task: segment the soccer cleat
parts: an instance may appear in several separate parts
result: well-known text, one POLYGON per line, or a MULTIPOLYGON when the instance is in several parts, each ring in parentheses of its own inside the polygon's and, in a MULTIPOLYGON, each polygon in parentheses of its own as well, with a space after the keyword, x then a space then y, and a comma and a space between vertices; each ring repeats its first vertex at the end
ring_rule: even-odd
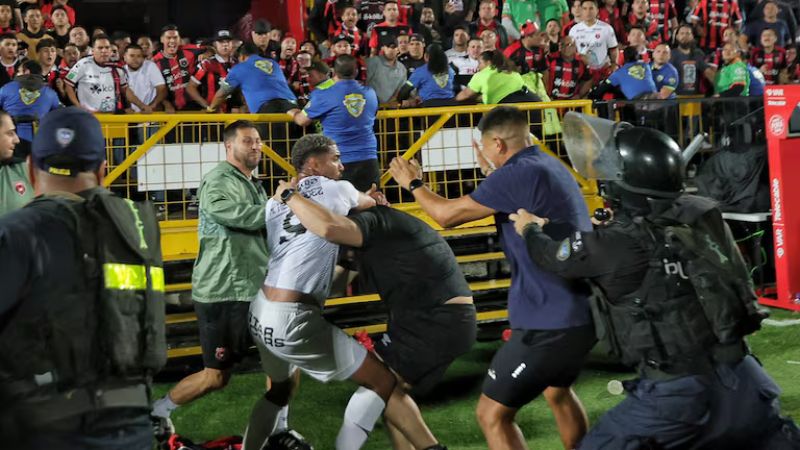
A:
POLYGON ((267 444, 262 450, 313 450, 313 446, 308 443, 302 435, 295 431, 290 429, 276 434, 269 437, 267 444))

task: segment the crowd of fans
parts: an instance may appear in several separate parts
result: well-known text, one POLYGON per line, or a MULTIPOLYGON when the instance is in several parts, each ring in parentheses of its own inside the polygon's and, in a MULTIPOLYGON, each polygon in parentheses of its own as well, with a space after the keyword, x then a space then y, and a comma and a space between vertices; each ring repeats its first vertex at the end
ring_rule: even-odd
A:
MULTIPOLYGON (((208 109, 231 67, 239 61, 235 56, 242 43, 250 40, 262 55, 278 62, 301 107, 312 90, 331 75, 334 60, 345 54, 356 57, 357 80, 373 88, 382 106, 442 105, 474 100, 499 101, 491 74, 520 74, 524 90, 545 101, 587 98, 666 99, 681 95, 729 96, 760 95, 765 84, 799 83, 797 5, 776 0, 674 0, 573 0, 458 0, 316 0, 308 19, 312 40, 286 33, 261 19, 253 23, 249 35, 241 36, 219 29, 209 38, 189 39, 175 26, 165 26, 158 37, 134 36, 121 30, 85 29, 69 1, 0 0, 0 85, 41 70, 45 82, 25 84, 29 97, 40 97, 36 92, 52 89, 64 105, 76 105, 94 112, 167 112, 208 109), (479 83, 472 76, 486 70, 479 83), (413 74, 424 66, 423 76, 413 74)), ((246 103, 235 95, 218 107, 223 112, 247 111, 246 103)))

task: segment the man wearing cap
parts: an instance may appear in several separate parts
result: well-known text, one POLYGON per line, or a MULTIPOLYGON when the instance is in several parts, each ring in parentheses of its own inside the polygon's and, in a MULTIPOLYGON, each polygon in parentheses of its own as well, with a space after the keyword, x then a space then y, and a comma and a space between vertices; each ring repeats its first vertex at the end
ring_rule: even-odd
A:
POLYGON ((0 110, 0 216, 20 208, 33 199, 34 194, 28 178, 27 165, 23 159, 14 155, 15 146, 20 142, 13 119, 7 112, 0 110))
POLYGON ((425 38, 420 34, 412 34, 409 39, 408 53, 398 57, 398 61, 403 64, 407 71, 407 77, 410 77, 415 70, 425 64, 424 53, 425 55, 425 38))
POLYGON ((378 101, 374 90, 359 83, 354 79, 356 72, 356 59, 349 55, 343 55, 338 57, 334 65, 334 77, 331 81, 321 84, 311 93, 308 105, 302 110, 289 111, 295 123, 301 126, 307 126, 317 119, 321 122, 324 135, 332 139, 337 145, 341 153, 341 160, 344 166, 342 179, 350 181, 358 191, 367 192, 373 184, 379 184, 380 170, 377 158, 377 139, 373 129, 378 107, 378 101))
POLYGON ((396 96, 399 90, 405 83, 407 79, 407 73, 404 65, 397 60, 398 55, 398 51, 396 39, 388 37, 381 47, 381 55, 371 57, 367 61, 367 85, 375 90, 380 104, 384 104, 396 101, 396 96))
MULTIPOLYGON (((490 30, 496 33, 498 38, 495 44, 495 48, 500 49, 506 48, 509 42, 508 36, 505 29, 496 18, 497 14, 497 8, 495 0, 481 0, 478 9, 478 19, 470 24, 471 35, 479 37, 484 30, 490 30)), ((484 50, 489 50, 492 48, 487 48, 484 50)))
POLYGON ((271 27, 268 21, 261 19, 255 22, 251 34, 252 43, 257 47, 259 51, 258 53, 260 57, 275 59, 277 60, 280 53, 280 44, 270 39, 270 35, 271 27))
POLYGON ((384 17, 384 21, 376 24, 372 29, 369 43, 370 51, 370 55, 376 56, 386 41, 394 40, 399 34, 408 34, 411 28, 399 22, 400 14, 398 2, 394 0, 389 0, 384 3, 383 13, 384 17))
POLYGON ((168 113, 184 110, 197 109, 199 105, 195 105, 188 93, 187 88, 197 68, 197 57, 204 49, 195 45, 182 45, 180 33, 176 25, 167 25, 161 29, 160 40, 163 48, 153 57, 153 61, 158 67, 165 80, 169 90, 168 97, 163 102, 164 110, 168 113))
POLYGON ((544 47, 538 45, 543 42, 542 35, 539 31, 539 27, 534 22, 528 21, 521 26, 520 31, 521 38, 506 48, 503 53, 508 58, 516 64, 522 74, 532 71, 539 72, 546 70, 546 59, 547 53, 544 47))
MULTIPOLYGON (((346 33, 340 33, 333 37, 331 49, 331 56, 324 61, 329 67, 333 67, 338 56, 343 55, 354 55, 355 51, 353 49, 353 39, 346 33)), ((355 79, 363 84, 365 84, 367 80, 367 67, 362 58, 358 56, 355 56, 357 69, 355 79)))
POLYGON ((33 143, 28 173, 38 197, 23 208, 0 217, 0 283, 4 287, 0 302, 0 375, 0 433, 7 448, 78 450, 122 449, 149 450, 152 445, 152 430, 149 419, 149 385, 166 361, 164 314, 164 282, 158 226, 152 206, 117 197, 101 186, 106 170, 104 141, 99 121, 87 112, 72 106, 53 111, 42 119, 33 143))
MULTIPOLYGON (((220 87, 221 83, 235 63, 233 57, 232 34, 227 30, 221 30, 216 33, 213 41, 214 55, 200 62, 186 90, 191 98, 203 108, 207 108, 212 101, 220 87)), ((221 112, 229 112, 229 105, 225 103, 220 107, 221 112)))

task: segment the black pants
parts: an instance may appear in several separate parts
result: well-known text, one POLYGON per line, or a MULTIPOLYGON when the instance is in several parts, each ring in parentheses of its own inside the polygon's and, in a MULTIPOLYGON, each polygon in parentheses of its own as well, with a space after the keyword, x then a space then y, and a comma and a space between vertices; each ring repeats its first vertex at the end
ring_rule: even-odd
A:
POLYGON ((378 187, 380 183, 380 170, 377 158, 368 160, 358 161, 345 164, 342 179, 351 182, 356 189, 362 192, 369 190, 373 183, 378 187))

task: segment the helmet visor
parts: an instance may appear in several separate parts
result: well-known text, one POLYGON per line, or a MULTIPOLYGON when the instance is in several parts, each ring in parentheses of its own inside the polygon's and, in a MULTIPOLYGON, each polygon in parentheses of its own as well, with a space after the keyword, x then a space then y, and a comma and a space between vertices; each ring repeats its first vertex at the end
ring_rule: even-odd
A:
POLYGON ((613 121, 570 111, 565 114, 563 122, 563 133, 566 149, 574 169, 585 178, 599 180, 622 180, 622 160, 614 141, 614 136, 619 127, 627 124, 618 124, 613 121))

